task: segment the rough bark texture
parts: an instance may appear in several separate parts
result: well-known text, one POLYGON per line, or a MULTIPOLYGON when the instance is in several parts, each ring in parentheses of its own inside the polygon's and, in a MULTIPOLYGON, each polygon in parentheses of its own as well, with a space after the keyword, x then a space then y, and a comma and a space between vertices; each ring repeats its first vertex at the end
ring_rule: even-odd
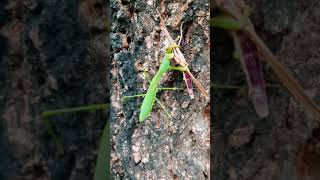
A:
POLYGON ((65 1, 47 0, 20 0, 12 1, 0 0, 0 122, 0 158, 0 179, 20 180, 69 179, 85 180, 92 179, 96 156, 97 147, 105 119, 102 113, 88 113, 60 116, 52 118, 55 129, 65 148, 65 154, 58 158, 56 152, 57 148, 48 134, 40 117, 40 113, 45 110, 64 108, 73 106, 100 103, 105 103, 107 99, 106 88, 106 69, 108 54, 106 23, 106 2, 95 0, 84 0, 80 1, 72 0, 65 1))
MULTIPOLYGON (((179 30, 182 22, 184 31, 181 49, 190 65, 191 71, 207 90, 209 90, 209 35, 208 30, 209 8, 209 2, 200 0, 192 1, 179 1, 171 2, 165 1, 141 0, 129 1, 111 0, 112 25, 111 29, 112 67, 112 92, 111 96, 112 106, 111 118, 112 150, 111 170, 114 177, 128 179, 209 179, 209 128, 210 120, 209 113, 210 109, 209 102, 197 91, 195 99, 191 100, 186 90, 178 91, 160 91, 157 96, 172 116, 171 120, 167 119, 163 110, 156 103, 149 118, 142 124, 138 123, 139 109, 143 98, 130 99, 125 103, 122 96, 140 94, 146 92, 149 83, 143 75, 145 68, 150 79, 154 76, 159 67, 164 54, 165 46, 165 39, 160 29, 160 19, 157 10, 165 9, 165 23, 173 38, 180 34, 179 30)), ((168 72, 159 85, 165 87, 179 87, 186 88, 180 72, 168 72)))
MULTIPOLYGON (((319 129, 318 122, 283 88, 269 88, 268 91, 270 112, 270 116, 264 119, 258 118, 249 99, 244 91, 214 91, 214 116, 216 120, 214 124, 213 135, 213 155, 214 159, 212 168, 214 179, 261 180, 282 179, 301 180, 309 178, 313 180, 320 179, 318 161, 320 156, 319 141, 319 129)), ((311 0, 303 1, 295 0, 291 1, 281 0, 251 0, 250 4, 254 11, 251 17, 258 33, 283 64, 290 69, 292 73, 304 87, 307 94, 320 105, 320 95, 317 90, 320 86, 320 78, 319 74, 320 66, 319 59, 320 25, 319 2, 311 0)), ((215 52, 213 78, 214 83, 238 85, 245 85, 245 78, 238 61, 232 59, 232 40, 222 31, 216 29, 214 33, 213 51, 215 52)), ((265 76, 267 83, 280 84, 271 69, 265 64, 265 76)))

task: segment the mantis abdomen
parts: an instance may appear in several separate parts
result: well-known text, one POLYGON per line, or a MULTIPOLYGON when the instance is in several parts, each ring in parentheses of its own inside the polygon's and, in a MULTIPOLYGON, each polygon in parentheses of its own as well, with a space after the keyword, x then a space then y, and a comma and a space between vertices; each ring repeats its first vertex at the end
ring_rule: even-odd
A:
POLYGON ((139 118, 139 122, 142 123, 149 115, 153 107, 156 96, 158 85, 159 84, 162 77, 170 68, 170 59, 171 54, 166 54, 164 58, 156 75, 155 76, 152 80, 145 96, 142 104, 140 110, 139 118))

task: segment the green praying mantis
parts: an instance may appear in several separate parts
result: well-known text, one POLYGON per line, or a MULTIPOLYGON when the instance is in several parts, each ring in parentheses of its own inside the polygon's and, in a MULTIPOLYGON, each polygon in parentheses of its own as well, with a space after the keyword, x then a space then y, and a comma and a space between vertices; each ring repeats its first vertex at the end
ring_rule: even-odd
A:
MULTIPOLYGON (((124 99, 127 98, 140 96, 144 96, 142 104, 140 108, 139 118, 139 122, 142 123, 147 119, 151 112, 156 99, 161 108, 165 110, 164 106, 161 103, 156 97, 156 95, 159 90, 168 89, 174 90, 180 88, 159 88, 158 86, 164 74, 172 70, 176 70, 182 72, 184 76, 183 76, 186 83, 187 88, 190 98, 193 99, 194 94, 193 96, 192 82, 194 82, 196 86, 204 97, 209 98, 209 96, 199 81, 193 76, 188 67, 189 66, 179 48, 180 47, 180 43, 177 45, 170 35, 166 27, 162 25, 161 28, 165 36, 168 40, 170 44, 166 49, 164 57, 158 71, 151 81, 148 89, 146 94, 137 95, 131 96, 125 96, 124 99), (174 59, 179 66, 175 67, 170 65, 171 59, 174 59)), ((160 14, 160 20, 163 21, 163 20, 160 14)), ((181 27, 181 35, 182 33, 182 25, 181 27)), ((182 37, 180 37, 180 41, 181 40, 182 37)), ((167 116, 169 114, 166 112, 167 116)))
POLYGON ((149 87, 146 94, 145 95, 143 102, 140 109, 139 120, 140 123, 144 122, 145 120, 149 115, 152 110, 156 98, 156 94, 158 91, 158 85, 163 75, 169 71, 170 70, 177 70, 183 72, 187 70, 185 69, 181 66, 176 67, 170 66, 170 61, 173 57, 174 55, 172 52, 173 48, 176 48, 180 46, 176 45, 172 45, 174 46, 169 46, 166 50, 165 54, 159 69, 158 71, 150 83, 149 87))
POLYGON ((234 38, 234 33, 241 32, 247 39, 247 41, 251 41, 255 47, 258 54, 259 53, 263 60, 270 64, 272 69, 279 79, 288 90, 306 109, 311 111, 318 121, 320 118, 320 109, 314 101, 306 95, 303 89, 296 80, 289 72, 276 58, 273 54, 256 33, 254 27, 249 18, 250 7, 245 4, 243 0, 214 0, 215 5, 225 13, 219 16, 213 17, 211 24, 214 27, 226 29, 232 33, 234 38))
POLYGON ((164 110, 164 107, 156 97, 157 92, 160 90, 168 89, 172 89, 174 90, 179 88, 159 88, 158 86, 161 80, 165 73, 172 70, 176 70, 182 72, 184 72, 188 70, 182 66, 179 66, 175 67, 170 65, 171 61, 174 57, 173 49, 175 48, 179 48, 181 46, 174 44, 173 45, 169 45, 166 49, 165 54, 158 70, 156 74, 151 81, 148 89, 146 94, 137 95, 133 96, 126 96, 123 98, 127 98, 140 96, 144 96, 144 98, 142 104, 140 108, 139 118, 139 122, 142 123, 147 119, 151 112, 155 102, 156 99, 161 106, 164 110))

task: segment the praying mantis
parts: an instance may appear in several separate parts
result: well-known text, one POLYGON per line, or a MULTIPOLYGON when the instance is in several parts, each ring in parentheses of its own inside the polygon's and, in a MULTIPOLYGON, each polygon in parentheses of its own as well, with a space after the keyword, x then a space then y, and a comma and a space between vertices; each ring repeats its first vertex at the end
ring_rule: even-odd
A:
POLYGON ((172 49, 179 46, 169 46, 166 50, 165 55, 158 71, 154 78, 152 80, 146 94, 145 95, 143 102, 140 109, 139 120, 140 123, 144 122, 145 120, 149 115, 151 111, 154 104, 156 98, 156 94, 158 90, 158 85, 163 75, 170 70, 177 70, 182 72, 186 70, 181 66, 176 67, 170 66, 170 59, 172 59, 174 55, 172 52, 172 49))
MULTIPOLYGON (((173 48, 177 48, 180 46, 175 44, 167 47, 165 53, 164 57, 158 71, 157 72, 150 83, 149 87, 146 94, 143 94, 144 98, 142 104, 140 108, 139 118, 139 122, 142 123, 146 120, 152 110, 154 103, 157 98, 156 97, 157 92, 162 89, 169 89, 167 88, 158 88, 158 86, 164 74, 171 70, 176 70, 182 72, 188 71, 187 70, 187 69, 181 66, 173 67, 175 66, 170 66, 170 60, 174 58, 173 48)), ((132 97, 136 97, 134 96, 125 96, 125 98, 132 97)), ((158 103, 163 107, 159 101, 157 99, 158 103)), ((142 95, 137 95, 140 96, 142 95)))
POLYGON ((226 15, 214 17, 211 23, 212 26, 225 29, 231 31, 234 35, 235 31, 240 31, 247 39, 247 41, 251 41, 257 49, 257 51, 266 62, 270 64, 274 72, 283 84, 289 91, 306 109, 311 111, 318 121, 320 118, 320 110, 316 103, 305 94, 303 89, 295 79, 289 72, 276 58, 256 33, 252 24, 248 16, 249 16, 248 11, 249 12, 248 6, 241 0, 215 0, 215 3, 226 15))
MULTIPOLYGON (((192 100, 194 97, 192 86, 192 80, 196 85, 197 87, 206 98, 210 98, 208 94, 202 86, 192 74, 187 66, 189 66, 179 48, 180 46, 176 44, 170 35, 168 31, 164 25, 162 25, 162 29, 164 33, 170 44, 167 48, 163 59, 158 71, 150 83, 149 87, 146 94, 136 96, 145 96, 142 104, 140 108, 139 118, 139 122, 142 123, 146 120, 152 110, 155 100, 157 100, 161 107, 164 109, 163 105, 160 102, 156 97, 157 92, 161 89, 167 89, 165 88, 158 88, 158 85, 163 75, 170 70, 176 70, 182 72, 184 77, 189 95, 192 100), (180 65, 176 67, 170 66, 170 59, 174 59, 180 65)), ((132 97, 137 97, 135 96, 125 96, 125 98, 132 97)), ((161 22, 163 20, 160 15, 161 22)), ((183 37, 180 37, 180 41, 181 39, 183 37)))

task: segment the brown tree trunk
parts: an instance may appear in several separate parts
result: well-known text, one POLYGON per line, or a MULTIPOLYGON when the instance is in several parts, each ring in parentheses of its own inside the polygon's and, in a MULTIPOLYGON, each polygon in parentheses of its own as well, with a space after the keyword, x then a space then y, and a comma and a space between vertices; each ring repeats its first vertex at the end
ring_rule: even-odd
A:
POLYGON ((0 130, 1 134, 0 145, 0 179, 21 180, 68 179, 87 180, 93 178, 97 147, 105 119, 102 113, 83 113, 53 117, 51 119, 54 126, 55 132, 63 143, 65 152, 63 156, 57 158, 56 147, 48 133, 40 116, 41 111, 52 109, 58 109, 81 105, 100 103, 105 103, 107 99, 106 87, 108 50, 106 24, 106 1, 90 0, 77 1, 73 0, 63 1, 45 0, 25 1, 21 0, 11 1, 2 0, 0 4, 0 101, 1 108, 0 113, 0 130))
MULTIPOLYGON (((317 121, 283 88, 268 88, 270 115, 264 119, 259 119, 246 93, 239 91, 215 91, 214 111, 215 117, 213 133, 213 175, 215 179, 259 180, 282 179, 300 180, 307 179, 320 179, 319 173, 319 130, 317 121)), ((290 69, 292 73, 305 89, 308 95, 319 104, 319 94, 317 90, 320 86, 319 65, 320 54, 319 49, 320 35, 319 31, 320 17, 319 13, 320 4, 316 1, 309 0, 305 1, 253 0, 249 2, 254 11, 251 17, 258 33, 274 53, 281 63, 290 69)), ((220 84, 245 85, 245 78, 239 62, 232 60, 232 40, 216 28, 213 35, 214 40, 213 49, 216 61, 213 73, 213 81, 220 84)), ((265 77, 268 84, 280 84, 270 68, 265 64, 265 77)))
POLYGON ((149 85, 143 74, 145 70, 150 80, 158 70, 164 55, 165 45, 165 38, 160 28, 160 20, 158 12, 163 12, 165 23, 172 37, 176 38, 180 33, 180 26, 183 22, 183 35, 181 49, 190 66, 190 70, 208 91, 210 82, 209 73, 210 64, 209 53, 209 30, 208 26, 209 14, 209 2, 200 0, 192 1, 177 1, 173 2, 163 1, 144 1, 140 0, 130 1, 121 1, 111 0, 112 25, 111 30, 112 66, 112 76, 111 81, 112 87, 111 98, 112 106, 111 119, 112 151, 111 170, 114 177, 128 179, 209 179, 209 133, 210 129, 209 102, 196 90, 195 100, 189 98, 181 72, 168 72, 161 81, 159 87, 182 87, 182 91, 161 91, 156 96, 165 106, 172 118, 168 119, 156 101, 149 117, 143 123, 139 123, 138 118, 143 97, 124 100, 123 96, 145 93, 149 85))

